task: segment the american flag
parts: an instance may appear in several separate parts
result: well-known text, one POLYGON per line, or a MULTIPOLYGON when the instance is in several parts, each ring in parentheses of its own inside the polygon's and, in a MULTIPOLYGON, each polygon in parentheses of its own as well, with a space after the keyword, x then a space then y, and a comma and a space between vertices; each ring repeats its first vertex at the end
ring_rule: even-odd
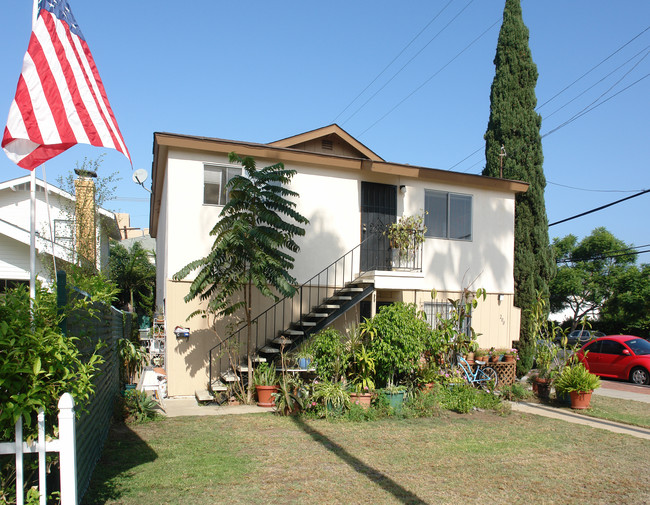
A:
POLYGON ((93 58, 83 35, 72 13, 67 0, 38 0, 38 10, 14 100, 11 105, 1 145, 10 159, 19 166, 31 170, 68 149, 78 143, 90 144, 94 146, 117 149, 130 159, 130 155, 120 132, 93 58))

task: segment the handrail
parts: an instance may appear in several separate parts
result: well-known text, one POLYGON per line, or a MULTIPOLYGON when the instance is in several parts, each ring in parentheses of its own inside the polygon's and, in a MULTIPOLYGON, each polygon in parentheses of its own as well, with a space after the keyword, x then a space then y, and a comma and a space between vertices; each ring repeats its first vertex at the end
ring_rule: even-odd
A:
MULTIPOLYGON (((297 288, 292 296, 286 296, 261 313, 252 320, 254 331, 252 346, 256 351, 265 345, 282 331, 286 330, 293 324, 300 321, 316 307, 350 282, 369 271, 390 269, 390 249, 380 240, 379 247, 374 249, 368 248, 364 251, 360 249, 371 240, 377 240, 377 236, 370 235, 355 247, 330 264, 297 288), (365 252, 365 262, 360 256, 365 252), (295 295, 299 296, 296 307, 295 295), (359 268, 355 278, 354 269, 359 268), (290 307, 285 307, 290 300, 290 307), (362 263, 365 268, 361 271, 362 263), (259 332, 262 325, 264 330, 259 332)), ((234 343, 240 348, 242 341, 242 334, 247 328, 246 323, 209 350, 209 386, 212 386, 213 354, 218 354, 220 372, 225 369, 224 364, 231 365, 225 347, 234 343)), ((410 256, 412 265, 409 269, 422 271, 422 247, 417 247, 410 256)), ((397 266, 401 267, 401 254, 397 266)), ((301 328, 305 335, 309 329, 301 328)))

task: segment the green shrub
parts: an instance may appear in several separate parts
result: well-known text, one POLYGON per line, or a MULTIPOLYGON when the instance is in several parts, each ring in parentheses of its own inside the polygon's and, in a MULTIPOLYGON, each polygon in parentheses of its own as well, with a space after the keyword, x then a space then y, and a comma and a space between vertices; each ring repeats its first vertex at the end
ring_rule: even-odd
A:
POLYGON ((510 401, 519 401, 524 400, 530 397, 532 393, 525 387, 518 383, 514 383, 509 386, 505 386, 501 387, 500 392, 503 399, 510 401))
POLYGON ((408 396, 402 408, 401 415, 408 418, 430 417, 440 415, 441 409, 440 401, 438 395, 434 392, 417 392, 408 396))
POLYGON ((152 397, 147 395, 144 391, 132 390, 127 390, 124 395, 124 402, 127 413, 127 421, 129 420, 138 423, 156 419, 159 415, 158 408, 158 404, 152 397))
POLYGON ((344 337, 340 332, 333 328, 328 328, 317 333, 314 337, 310 345, 313 355, 316 372, 320 378, 326 381, 338 382, 344 375, 350 360, 350 355, 344 343, 344 337))
POLYGON ((370 321, 378 336, 369 342, 370 350, 375 358, 375 362, 377 382, 380 387, 388 384, 397 383, 416 371, 421 357, 429 340, 432 331, 422 311, 418 311, 415 304, 397 303, 380 308, 379 313, 370 321))
POLYGON ((440 388, 439 397, 442 408, 460 413, 468 413, 475 408, 494 410, 501 411, 501 401, 499 397, 468 385, 460 385, 452 387, 440 388))

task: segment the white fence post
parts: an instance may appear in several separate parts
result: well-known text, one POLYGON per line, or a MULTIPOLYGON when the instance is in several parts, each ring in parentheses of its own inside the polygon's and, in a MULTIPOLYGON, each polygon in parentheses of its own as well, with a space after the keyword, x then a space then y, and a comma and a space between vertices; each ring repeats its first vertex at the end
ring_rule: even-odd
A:
POLYGON ((64 393, 58 403, 59 412, 58 416, 59 422, 59 440, 61 445, 60 452, 61 505, 77 505, 77 480, 75 430, 75 424, 74 401, 72 396, 68 393, 64 393))
POLYGON ((24 494, 23 485, 24 481, 23 458, 23 430, 22 415, 15 424, 15 450, 16 478, 16 501, 17 505, 24 505, 24 494))

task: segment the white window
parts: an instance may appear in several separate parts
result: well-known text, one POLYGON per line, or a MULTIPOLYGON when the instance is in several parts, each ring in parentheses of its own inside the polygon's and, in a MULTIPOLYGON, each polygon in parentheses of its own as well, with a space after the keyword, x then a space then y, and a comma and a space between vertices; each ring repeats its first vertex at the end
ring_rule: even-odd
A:
POLYGON ((219 205, 225 205, 228 200, 228 193, 226 183, 236 175, 241 175, 242 171, 241 167, 222 166, 214 165, 204 165, 204 204, 219 205))
POLYGON ((472 240, 472 196, 468 195, 429 190, 425 190, 425 225, 427 229, 426 237, 444 238, 459 240, 472 240))
POLYGON ((54 219, 54 242, 70 249, 72 249, 73 245, 73 234, 74 226, 72 220, 60 219, 54 219))
MULTIPOLYGON (((453 307, 451 303, 440 301, 434 302, 424 302, 424 310, 427 320, 427 321, 432 328, 436 328, 438 324, 441 320, 449 319, 452 314, 453 307)), ((461 325, 462 333, 469 336, 471 333, 471 312, 464 320, 461 325)))

